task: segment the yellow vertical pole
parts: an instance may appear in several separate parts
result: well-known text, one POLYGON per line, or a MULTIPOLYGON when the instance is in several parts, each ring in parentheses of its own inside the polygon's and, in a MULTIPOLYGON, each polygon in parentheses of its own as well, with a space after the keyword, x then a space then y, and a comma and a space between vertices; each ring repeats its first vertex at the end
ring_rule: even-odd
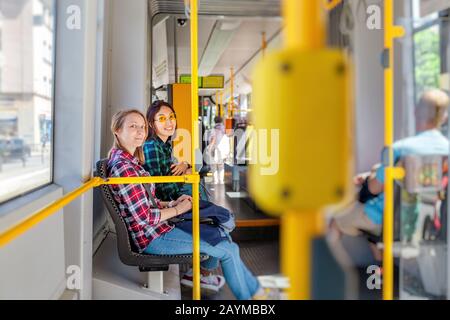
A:
POLYGON ((233 118, 234 116, 234 70, 232 66, 230 69, 230 101, 228 114, 228 118, 233 118))
POLYGON ((290 286, 287 292, 290 300, 306 300, 311 298, 311 277, 312 271, 310 258, 312 254, 311 245, 312 238, 323 234, 323 217, 319 209, 315 211, 298 213, 294 211, 285 212, 281 217, 281 226, 282 230, 281 235, 281 263, 282 273, 287 276, 290 282, 290 286))
POLYGON ((262 56, 264 59, 265 55, 265 52, 267 47, 266 32, 262 32, 262 47, 261 45, 262 51, 262 56))
POLYGON ((222 117, 224 116, 224 112, 223 97, 224 93, 222 90, 220 93, 220 116, 222 117))
MULTIPOLYGON (((310 281, 311 271, 311 242, 314 237, 323 233, 323 227, 321 211, 319 209, 301 213, 289 211, 283 214, 281 220, 281 267, 283 274, 289 278, 290 283, 290 287, 287 291, 289 299, 304 300, 311 298, 311 285, 310 281)), ((307 50, 325 48, 325 18, 320 1, 300 0, 283 0, 283 12, 285 24, 285 39, 286 47, 291 48, 299 48, 307 50)))
MULTIPOLYGON (((197 0, 190 0, 190 28, 191 46, 191 75, 192 79, 191 83, 191 101, 192 123, 191 159, 193 175, 198 175, 195 168, 195 152, 198 147, 198 17, 197 0)), ((200 243, 199 220, 199 179, 196 179, 192 186, 193 208, 192 230, 193 240, 193 300, 200 300, 200 243)))
POLYGON ((325 15, 320 1, 298 0, 283 0, 283 5, 282 10, 285 23, 285 32, 284 34, 286 46, 290 48, 319 49, 324 47, 326 42, 325 23, 325 15))
POLYGON ((388 60, 384 70, 385 102, 385 146, 388 151, 388 162, 385 171, 385 180, 384 191, 385 201, 384 205, 383 234, 384 249, 383 256, 383 300, 393 300, 393 295, 394 274, 393 265, 393 239, 394 209, 393 184, 395 179, 400 177, 397 170, 394 167, 393 151, 392 147, 393 143, 394 121, 394 86, 394 39, 404 35, 404 28, 394 25, 394 5, 393 0, 385 0, 384 13, 384 27, 385 31, 384 44, 388 60))
POLYGON ((393 257, 392 253, 393 233, 393 197, 392 186, 393 180, 390 168, 393 166, 393 153, 392 149, 393 139, 393 71, 392 67, 393 59, 393 45, 390 36, 390 29, 393 23, 393 5, 392 0, 385 0, 385 34, 384 45, 386 50, 389 50, 389 66, 384 70, 385 100, 385 145, 388 150, 388 165, 385 174, 385 185, 384 189, 385 195, 384 218, 384 239, 383 274, 383 299, 388 300, 393 300, 393 257))
POLYGON ((328 11, 332 10, 342 2, 342 0, 323 0, 324 2, 325 9, 330 10, 328 11))
POLYGON ((221 101, 222 92, 220 90, 218 93, 218 116, 222 116, 222 112, 221 101))
POLYGON ((219 93, 217 90, 215 95, 216 107, 216 116, 220 116, 220 112, 219 97, 219 93))

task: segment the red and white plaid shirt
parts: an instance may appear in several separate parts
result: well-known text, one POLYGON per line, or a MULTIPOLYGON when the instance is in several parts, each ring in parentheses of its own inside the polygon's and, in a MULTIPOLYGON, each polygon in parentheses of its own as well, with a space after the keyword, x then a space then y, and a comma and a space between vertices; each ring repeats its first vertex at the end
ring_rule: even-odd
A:
MULTIPOLYGON (((146 190, 142 184, 131 184, 121 185, 110 185, 114 197, 118 205, 120 212, 126 223, 131 236, 139 252, 143 252, 152 240, 167 232, 172 230, 174 227, 165 221, 160 222, 161 214, 160 210, 161 206, 160 202, 155 196, 155 186, 150 183, 150 189, 157 206, 156 208, 152 205, 146 190)), ((113 149, 108 164, 108 177, 138 177, 149 176, 149 173, 141 166, 136 158, 125 151, 118 149, 113 149)))

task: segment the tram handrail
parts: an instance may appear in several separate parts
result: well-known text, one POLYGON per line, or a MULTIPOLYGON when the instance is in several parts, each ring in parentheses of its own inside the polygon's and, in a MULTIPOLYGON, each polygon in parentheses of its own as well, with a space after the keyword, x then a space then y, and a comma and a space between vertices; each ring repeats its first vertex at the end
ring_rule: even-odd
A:
POLYGON ((393 0, 385 0, 384 11, 384 41, 385 51, 388 57, 387 65, 385 65, 384 75, 385 97, 385 147, 388 151, 388 162, 385 168, 385 177, 384 192, 385 196, 383 226, 384 231, 383 236, 384 247, 383 254, 383 300, 393 300, 393 285, 394 281, 393 258, 393 241, 394 207, 393 186, 394 180, 402 178, 404 172, 399 168, 394 168, 393 153, 394 107, 394 86, 393 82, 394 72, 394 40, 404 35, 405 31, 403 28, 394 24, 394 5, 393 0))
MULTIPOLYGON (((292 300, 307 300, 311 298, 311 257, 312 253, 311 248, 311 240, 315 237, 323 234, 324 228, 321 209, 315 209, 301 213, 291 210, 284 213, 281 217, 281 261, 282 271, 290 280, 290 287, 288 290, 288 297, 292 300)), ((308 1, 284 0, 282 10, 285 21, 284 47, 289 48, 309 50, 316 49, 323 49, 326 43, 325 22, 322 15, 322 7, 319 1, 308 1)))
POLYGON ((200 179, 198 174, 193 174, 191 175, 177 176, 137 177, 113 178, 103 179, 95 176, 81 186, 49 204, 35 213, 19 222, 13 226, 8 228, 0 234, 0 248, 6 245, 41 222, 48 218, 57 211, 61 209, 83 194, 91 189, 102 185, 121 184, 163 183, 189 183, 193 184, 198 183, 200 179))
POLYGON ((324 5, 326 10, 332 10, 339 5, 342 1, 343 0, 324 0, 324 5))
MULTIPOLYGON (((191 154, 192 174, 196 176, 195 159, 195 153, 198 148, 199 141, 198 136, 198 109, 199 105, 198 96, 198 0, 189 0, 190 4, 190 33, 191 65, 191 116, 192 120, 191 125, 192 138, 191 149, 191 154)), ((199 179, 192 183, 192 194, 193 198, 192 215, 193 259, 193 300, 200 300, 200 240, 199 195, 199 179)))

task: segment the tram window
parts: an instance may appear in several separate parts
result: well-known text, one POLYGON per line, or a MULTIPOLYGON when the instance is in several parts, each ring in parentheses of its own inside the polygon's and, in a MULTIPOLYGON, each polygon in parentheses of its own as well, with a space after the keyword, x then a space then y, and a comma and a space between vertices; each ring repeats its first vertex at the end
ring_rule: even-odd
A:
POLYGON ((0 189, 0 204, 6 201, 52 182, 53 93, 54 51, 50 56, 48 50, 43 50, 42 43, 46 43, 54 49, 54 38, 55 0, 26 0, 20 1, 0 0, 0 26, 2 38, 0 53, 2 64, 0 71, 0 135, 0 179, 2 187, 0 189), (37 23, 37 18, 45 15, 49 16, 48 20, 43 20, 37 23))
POLYGON ((432 88, 439 88, 440 84, 439 82, 441 70, 440 45, 439 25, 434 25, 430 27, 415 33, 414 36, 414 56, 415 64, 414 69, 415 75, 416 99, 418 99, 425 90, 432 88))
POLYGON ((415 94, 416 102, 425 90, 432 88, 439 88, 440 86, 441 63, 440 50, 440 36, 439 13, 436 12, 428 14, 420 11, 423 9, 419 0, 413 0, 413 20, 414 62, 414 72, 415 94))

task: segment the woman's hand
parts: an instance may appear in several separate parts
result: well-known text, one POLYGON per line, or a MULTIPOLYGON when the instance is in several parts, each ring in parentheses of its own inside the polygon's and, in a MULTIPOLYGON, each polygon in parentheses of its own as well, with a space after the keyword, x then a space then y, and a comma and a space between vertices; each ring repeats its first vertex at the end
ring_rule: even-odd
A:
POLYGON ((178 198, 178 199, 174 201, 173 206, 175 206, 182 202, 182 201, 187 200, 191 201, 192 203, 192 197, 188 195, 184 195, 186 194, 182 195, 178 198))
POLYGON ((178 213, 178 215, 185 213, 192 209, 192 203, 190 200, 186 199, 185 199, 175 206, 176 210, 178 213))
POLYGON ((367 173, 363 173, 358 175, 353 178, 353 181, 356 186, 361 186, 367 178, 370 175, 367 173))
POLYGON ((188 164, 183 162, 184 163, 176 164, 172 164, 171 167, 171 171, 173 175, 177 176, 185 174, 188 168, 188 164))

